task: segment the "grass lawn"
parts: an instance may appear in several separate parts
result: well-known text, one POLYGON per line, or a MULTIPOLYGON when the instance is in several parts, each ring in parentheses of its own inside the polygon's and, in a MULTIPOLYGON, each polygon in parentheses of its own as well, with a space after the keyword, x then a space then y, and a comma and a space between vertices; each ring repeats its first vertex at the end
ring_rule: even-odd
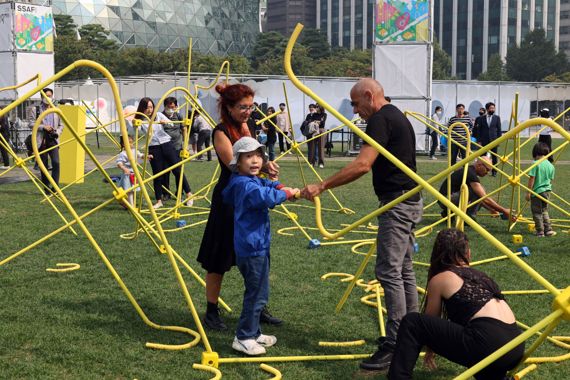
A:
MULTIPOLYGON (((132 379, 171 378, 208 379, 211 375, 191 369, 193 364, 200 361, 203 346, 172 352, 147 349, 144 342, 182 344, 192 339, 183 334, 153 330, 144 324, 83 234, 65 231, 0 268, 0 378, 111 378, 132 379), (81 270, 67 273, 49 273, 45 269, 61 262, 80 263, 81 270)), ((306 239, 296 231, 293 237, 276 234, 277 229, 293 225, 286 218, 272 213, 272 261, 270 306, 273 313, 287 321, 282 327, 265 327, 264 332, 278 336, 278 344, 267 352, 271 356, 373 353, 378 332, 376 310, 361 303, 359 299, 367 293, 356 287, 341 313, 335 313, 335 307, 347 285, 337 278, 321 281, 320 276, 329 272, 355 272, 363 257, 350 252, 350 245, 335 245, 308 251, 306 239), (342 348, 319 347, 318 341, 347 341, 365 339, 366 346, 342 348)), ((159 324, 195 327, 166 255, 157 253, 144 235, 134 240, 121 239, 120 234, 133 231, 133 218, 116 203, 85 220, 86 224, 150 319, 159 324)), ((29 182, 1 186, 0 191, 0 260, 30 244, 62 224, 47 205, 39 203, 40 197, 29 182)), ((559 289, 569 286, 570 256, 566 245, 569 236, 558 227, 558 235, 552 238, 536 239, 521 224, 512 232, 506 232, 506 221, 482 216, 478 219, 488 231, 513 250, 520 247, 511 243, 512 233, 520 233, 533 255, 523 259, 559 289)), ((280 370, 286 379, 382 379, 385 375, 360 372, 357 361, 269 363, 280 370)), ((369 174, 360 180, 334 191, 343 205, 354 210, 356 215, 326 212, 323 217, 327 228, 337 228, 373 211, 378 206, 369 174)), ((225 278, 222 295, 235 312, 224 315, 231 331, 207 333, 213 348, 222 357, 240 357, 230 348, 241 307, 242 281, 238 271, 233 269, 225 278)), ((80 215, 110 198, 110 187, 95 173, 82 184, 69 189, 68 196, 80 215)), ((496 279, 503 290, 542 289, 537 283, 507 259, 478 267, 496 279)), ((544 294, 527 296, 512 295, 507 298, 519 321, 532 326, 551 311, 552 295, 544 294)), ((200 275, 205 274, 195 260, 203 231, 203 225, 168 235, 171 245, 200 275)), ((221 367, 224 377, 230 379, 265 379, 271 377, 255 364, 226 364, 221 367)), ((429 374, 418 362, 416 379, 449 379, 462 372, 462 368, 438 357, 439 370, 429 374)), ((570 370, 570 361, 557 364, 541 364, 527 379, 566 379, 570 370)), ((208 182, 216 163, 201 162, 188 165, 187 174, 194 191, 208 182)), ((474 260, 498 256, 497 249, 468 229, 474 260)), ((570 200, 570 165, 562 163, 557 166, 555 192, 570 200)), ((281 162, 283 183, 293 186, 302 186, 295 160, 281 162)), ((199 313, 205 310, 204 291, 184 269, 183 274, 199 313)), ((437 161, 419 160, 418 171, 425 179, 445 170, 446 163, 441 159, 437 161)), ((307 203, 302 201, 291 207, 305 226, 314 226, 314 210, 298 207, 307 203)), ((419 240, 418 261, 428 262, 435 232, 419 240)), ((533 356, 555 356, 569 353, 546 342, 533 356)), ((326 176, 343 167, 347 161, 331 159, 320 172, 326 176)), ((418 285, 425 287, 427 268, 416 266, 418 285)), ((561 323, 552 335, 570 336, 570 323, 561 323)), ((485 178, 481 181, 487 189, 494 189, 499 179, 485 178)), ((375 278, 370 264, 363 276, 366 281, 375 278)), ((324 206, 334 207, 330 197, 324 196, 324 206)), ((435 217, 425 217, 422 225, 436 221, 435 217)), ((349 234, 349 238, 369 237, 373 235, 349 234)), ((205 218, 186 217, 188 224, 205 218)), ((551 210, 551 218, 562 217, 561 213, 551 210)), ((425 205, 433 198, 425 194, 425 205)), ((196 205, 207 206, 203 200, 196 205)), ((522 158, 531 159, 525 152, 522 158)))

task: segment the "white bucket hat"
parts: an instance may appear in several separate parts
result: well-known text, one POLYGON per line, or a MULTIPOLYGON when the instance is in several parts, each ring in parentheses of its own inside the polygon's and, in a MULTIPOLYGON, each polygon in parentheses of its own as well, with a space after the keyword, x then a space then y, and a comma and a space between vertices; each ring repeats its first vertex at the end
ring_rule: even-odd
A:
POLYGON ((230 169, 235 172, 237 171, 237 163, 239 159, 241 153, 247 153, 255 151, 261 149, 263 161, 264 165, 268 160, 268 158, 265 152, 265 146, 260 143, 255 139, 251 137, 241 137, 233 146, 233 157, 229 164, 230 169))

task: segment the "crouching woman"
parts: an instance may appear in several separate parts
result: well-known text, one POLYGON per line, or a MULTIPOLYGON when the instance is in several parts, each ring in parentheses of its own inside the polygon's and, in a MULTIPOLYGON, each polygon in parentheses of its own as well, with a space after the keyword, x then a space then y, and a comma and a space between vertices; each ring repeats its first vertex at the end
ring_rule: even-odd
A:
MULTIPOLYGON (((437 235, 431 257, 431 264, 428 275, 427 298, 424 314, 410 313, 405 316, 399 328, 397 341, 388 376, 389 380, 400 379, 411 379, 416 361, 423 346, 427 347, 424 363, 428 368, 435 369, 435 353, 468 368, 473 366, 522 333, 515 323, 515 316, 505 300, 497 284, 485 274, 470 267, 469 263, 471 254, 467 237, 463 232, 455 229, 445 229, 437 235), (444 311, 448 319, 440 318, 444 311)), ((503 379, 507 371, 514 368, 522 359, 524 352, 524 342, 516 347, 475 375, 475 379, 503 379)))

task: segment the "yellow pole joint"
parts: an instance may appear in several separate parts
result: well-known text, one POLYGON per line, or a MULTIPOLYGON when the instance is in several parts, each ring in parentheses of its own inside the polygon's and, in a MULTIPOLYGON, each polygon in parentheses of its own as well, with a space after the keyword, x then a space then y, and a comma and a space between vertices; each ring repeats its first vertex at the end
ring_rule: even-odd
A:
POLYGON ((165 254, 169 253, 168 252, 168 248, 167 250, 168 247, 164 244, 162 245, 160 245, 159 249, 160 253, 165 254))
POLYGON ((22 159, 18 157, 15 157, 14 160, 14 165, 19 167, 21 168, 25 166, 25 161, 22 159))
POLYGON ((210 352, 204 351, 205 352, 202 352, 201 364, 207 366, 217 368, 219 367, 219 356, 217 352, 210 352))
POLYGON ((555 297, 552 306, 552 310, 555 311, 558 309, 565 311, 561 318, 565 320, 570 320, 570 286, 563 291, 555 297))
POLYGON ((180 151, 180 154, 179 154, 182 159, 186 159, 190 157, 190 152, 188 150, 184 149, 180 151))
POLYGON ((512 177, 508 177, 508 179, 509 183, 513 186, 518 186, 520 182, 520 176, 510 176, 512 177))
POLYGON ((117 188, 117 190, 115 190, 114 189, 113 194, 116 200, 120 202, 122 200, 127 197, 127 194, 123 188, 117 188))
POLYGON ((292 141, 294 142, 291 144, 292 149, 296 150, 299 149, 299 145, 300 147, 299 143, 296 142, 296 141, 292 141))
POLYGON ((140 119, 133 119, 132 122, 133 127, 137 128, 138 127, 142 126, 142 120, 140 119))
POLYGON ((187 127, 191 127, 192 125, 192 119, 188 118, 185 118, 183 124, 183 125, 187 127))

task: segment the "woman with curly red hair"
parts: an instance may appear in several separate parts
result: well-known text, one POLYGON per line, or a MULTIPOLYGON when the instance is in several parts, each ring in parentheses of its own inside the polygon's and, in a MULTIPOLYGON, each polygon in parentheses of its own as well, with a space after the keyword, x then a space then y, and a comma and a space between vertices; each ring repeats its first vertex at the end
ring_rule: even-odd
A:
MULTIPOLYGON (((202 240, 197 260, 207 272, 206 281, 207 310, 203 322, 208 328, 216 330, 226 330, 227 327, 219 315, 218 300, 224 273, 230 270, 235 264, 235 255, 233 238, 234 234, 234 212, 233 207, 223 203, 222 193, 229 181, 231 174, 229 164, 233 157, 232 146, 242 137, 255 135, 254 130, 255 126, 247 123, 255 108, 253 100, 255 92, 248 86, 241 84, 226 85, 218 84, 215 89, 219 94, 218 105, 221 119, 221 123, 217 125, 213 131, 213 143, 221 169, 220 177, 213 191, 210 212, 202 240)), ((268 162, 265 169, 270 176, 278 176, 278 166, 272 162, 268 162)), ((272 318, 267 314, 263 314, 264 318, 272 318)), ((272 322, 278 321, 275 317, 272 322)))

